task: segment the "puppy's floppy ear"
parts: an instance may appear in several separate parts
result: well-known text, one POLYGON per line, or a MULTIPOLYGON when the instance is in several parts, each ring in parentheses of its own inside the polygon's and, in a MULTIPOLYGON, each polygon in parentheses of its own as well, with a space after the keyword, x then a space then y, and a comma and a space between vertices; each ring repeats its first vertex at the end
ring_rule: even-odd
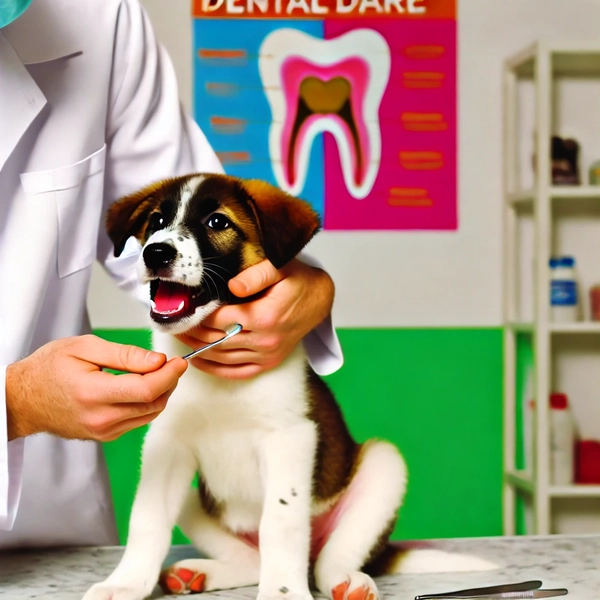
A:
POLYGON ((240 180, 240 184, 249 198, 249 203, 255 214, 259 225, 262 245, 266 256, 276 268, 280 268, 296 256, 319 230, 321 225, 319 216, 308 202, 294 197, 269 183, 259 180, 240 180))
POLYGON ((122 252, 129 237, 136 236, 142 244, 148 219, 152 211, 160 205, 160 199, 154 194, 161 185, 155 184, 128 196, 122 198, 112 204, 107 211, 106 220, 106 230, 114 246, 114 255, 118 257, 122 252))

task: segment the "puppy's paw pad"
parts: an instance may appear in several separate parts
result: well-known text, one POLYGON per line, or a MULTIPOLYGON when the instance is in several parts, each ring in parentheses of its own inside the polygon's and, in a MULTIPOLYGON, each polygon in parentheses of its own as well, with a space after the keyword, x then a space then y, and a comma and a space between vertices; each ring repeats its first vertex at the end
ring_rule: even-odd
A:
POLYGON ((82 600, 143 600, 147 595, 146 590, 136 587, 122 586, 100 583, 91 587, 84 596, 82 600))
POLYGON ((205 575, 203 574, 199 574, 191 581, 189 585, 189 589, 193 592, 198 593, 204 591, 205 575))
POLYGON ((350 575, 346 580, 332 588, 331 593, 332 600, 378 600, 378 591, 375 583, 371 577, 361 572, 357 572, 350 575))
POLYGON ((171 568, 162 573, 159 580, 159 584, 165 593, 172 594, 201 593, 204 589, 206 576, 202 573, 197 573, 185 568, 171 568))
POLYGON ((348 600, 375 600, 375 596, 371 590, 368 587, 365 586, 358 588, 348 594, 348 600))
POLYGON ((345 600, 347 591, 351 582, 349 580, 339 584, 332 589, 332 596, 333 600, 345 600))

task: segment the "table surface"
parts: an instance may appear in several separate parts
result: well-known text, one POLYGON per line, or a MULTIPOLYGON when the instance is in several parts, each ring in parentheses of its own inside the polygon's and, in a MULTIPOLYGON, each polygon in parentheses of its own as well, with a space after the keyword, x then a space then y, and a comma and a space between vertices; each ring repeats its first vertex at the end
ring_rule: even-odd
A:
MULTIPOLYGON (((538 579, 542 580, 545 588, 566 587, 569 591, 568 600, 598 600, 600 596, 600 535, 586 536, 562 536, 471 538, 433 541, 432 545, 438 548, 477 555, 501 565, 498 570, 474 573, 425 574, 384 576, 377 579, 381 600, 392 599, 413 600, 417 594, 444 592, 472 587, 538 579)), ((49 549, 47 550, 0 552, 0 599, 21 600, 39 598, 70 600, 80 599, 90 585, 105 578, 117 564, 123 551, 123 547, 49 549)), ((203 593, 202 600, 228 599, 253 600, 258 592, 255 586, 226 591, 203 593)), ((182 546, 171 548, 167 563, 193 555, 193 548, 182 546)), ((162 593, 157 588, 152 598, 160 597, 162 593)))

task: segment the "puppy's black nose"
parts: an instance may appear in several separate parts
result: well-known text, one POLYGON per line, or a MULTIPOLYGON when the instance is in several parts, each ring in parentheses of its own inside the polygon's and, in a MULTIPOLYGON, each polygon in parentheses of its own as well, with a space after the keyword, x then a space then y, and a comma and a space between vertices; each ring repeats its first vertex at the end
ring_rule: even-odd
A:
POLYGON ((155 271, 168 266, 173 262, 176 257, 177 253, 176 249, 171 245, 163 243, 154 243, 149 245, 144 249, 143 254, 144 261, 147 267, 155 271))

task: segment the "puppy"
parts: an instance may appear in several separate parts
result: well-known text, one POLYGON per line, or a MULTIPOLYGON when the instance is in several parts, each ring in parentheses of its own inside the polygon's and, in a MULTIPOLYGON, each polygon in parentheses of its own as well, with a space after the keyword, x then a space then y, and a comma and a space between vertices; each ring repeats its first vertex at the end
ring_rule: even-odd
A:
MULTIPOLYGON (((388 442, 373 440, 358 445, 351 436, 330 389, 310 368, 301 343, 280 366, 246 381, 219 379, 191 367, 184 375, 163 413, 153 422, 144 440, 141 478, 132 511, 127 545, 121 562, 107 580, 91 587, 84 600, 141 600, 151 593, 158 580, 169 593, 186 593, 258 585, 258 599, 311 600, 310 583, 332 600, 377 600, 377 587, 371 576, 402 571, 473 570, 491 567, 486 561, 429 550, 401 551, 387 543, 406 489, 406 466, 398 450, 388 442), (159 574, 170 544, 172 527, 177 524, 207 558, 180 561, 159 574), (198 490, 190 485, 197 472, 199 476, 198 490)), ((173 357, 190 351, 172 335, 193 328, 222 303, 232 301, 226 282, 244 269, 266 258, 279 268, 295 257, 320 228, 319 218, 310 205, 264 182, 214 174, 194 174, 158 183, 117 202, 108 210, 107 229, 118 257, 129 237, 134 235, 144 247, 138 263, 140 279, 149 285, 155 349, 173 357)))

